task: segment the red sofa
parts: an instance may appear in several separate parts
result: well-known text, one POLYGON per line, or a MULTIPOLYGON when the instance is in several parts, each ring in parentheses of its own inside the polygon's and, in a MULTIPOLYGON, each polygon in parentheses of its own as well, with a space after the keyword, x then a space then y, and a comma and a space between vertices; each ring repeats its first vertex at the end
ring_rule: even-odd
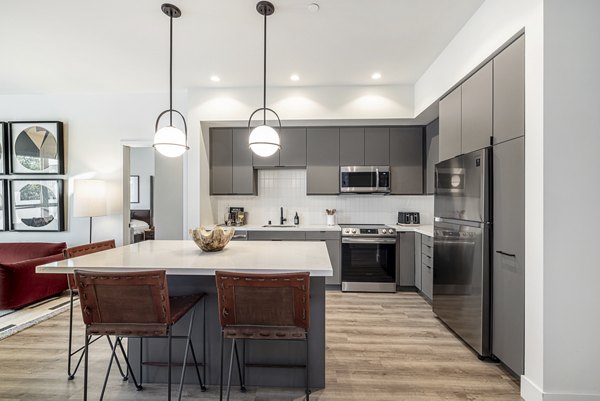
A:
POLYGON ((66 243, 0 243, 0 309, 16 309, 63 292, 68 287, 66 275, 60 274, 37 274, 35 270, 36 266, 63 259, 63 251, 66 247, 66 243))

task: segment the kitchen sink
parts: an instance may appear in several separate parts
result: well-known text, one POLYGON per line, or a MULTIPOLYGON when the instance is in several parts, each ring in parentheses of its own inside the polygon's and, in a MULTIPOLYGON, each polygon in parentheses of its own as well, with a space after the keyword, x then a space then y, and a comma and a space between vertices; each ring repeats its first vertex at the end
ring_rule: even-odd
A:
POLYGON ((298 226, 294 225, 270 225, 266 224, 268 225, 264 225, 261 227, 270 228, 295 228, 298 226))

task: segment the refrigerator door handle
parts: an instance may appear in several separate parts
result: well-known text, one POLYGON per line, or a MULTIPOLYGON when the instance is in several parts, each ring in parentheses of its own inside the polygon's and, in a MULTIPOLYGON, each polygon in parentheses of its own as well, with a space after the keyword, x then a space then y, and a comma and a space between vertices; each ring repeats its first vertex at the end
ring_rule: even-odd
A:
POLYGON ((511 257, 516 257, 516 254, 512 253, 508 253, 503 251, 496 251, 496 253, 506 256, 511 257))
POLYGON ((478 222, 466 220, 462 220, 447 218, 435 217, 434 219, 434 223, 445 223, 455 225, 459 225, 478 228, 481 228, 487 225, 490 225, 490 223, 484 222, 478 222))

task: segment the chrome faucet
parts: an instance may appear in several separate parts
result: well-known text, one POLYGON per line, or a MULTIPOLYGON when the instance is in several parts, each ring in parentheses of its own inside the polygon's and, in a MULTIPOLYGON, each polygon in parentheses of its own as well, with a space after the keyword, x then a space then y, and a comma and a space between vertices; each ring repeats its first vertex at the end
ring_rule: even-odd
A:
POLYGON ((287 220, 285 217, 284 219, 283 208, 282 206, 280 209, 280 225, 284 225, 284 224, 287 220))

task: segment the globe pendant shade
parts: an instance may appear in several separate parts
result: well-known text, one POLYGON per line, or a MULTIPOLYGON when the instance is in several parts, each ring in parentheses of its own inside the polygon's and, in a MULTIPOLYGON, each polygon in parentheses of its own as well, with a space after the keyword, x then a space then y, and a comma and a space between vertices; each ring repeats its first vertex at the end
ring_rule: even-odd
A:
POLYGON ((257 156, 266 157, 273 155, 280 147, 280 139, 276 130, 269 126, 265 125, 260 125, 253 129, 249 137, 249 147, 257 156))
POLYGON ((167 157, 180 157, 188 148, 186 144, 186 136, 182 131, 175 127, 171 126, 161 127, 155 134, 153 146, 158 152, 167 157))

